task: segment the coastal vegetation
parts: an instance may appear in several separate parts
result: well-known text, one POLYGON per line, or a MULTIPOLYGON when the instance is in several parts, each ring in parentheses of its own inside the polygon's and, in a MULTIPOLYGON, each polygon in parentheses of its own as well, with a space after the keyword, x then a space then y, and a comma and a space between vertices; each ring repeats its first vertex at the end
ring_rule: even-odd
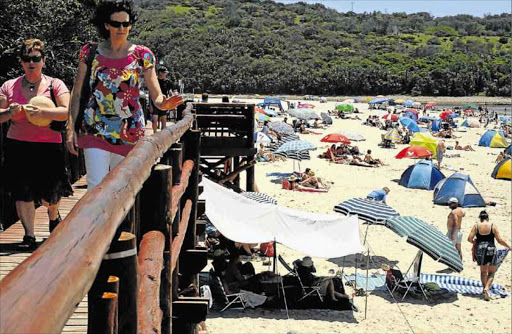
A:
MULTIPOLYGON (((511 96, 511 71, 510 60, 512 55, 511 26, 512 14, 490 15, 481 18, 468 15, 461 15, 436 18, 427 13, 407 14, 403 13, 385 14, 378 12, 359 14, 351 12, 341 13, 320 4, 308 4, 304 3, 284 4, 268 0, 137 0, 140 10, 139 20, 134 27, 134 39, 150 47, 170 70, 174 80, 182 79, 187 91, 209 91, 213 93, 305 94, 326 95, 395 94, 455 96, 483 95, 490 96, 511 96)), ((49 66, 53 73, 70 80, 76 63, 76 54, 80 44, 94 36, 87 17, 94 0, 21 1, 5 4, 7 14, 15 14, 16 22, 8 16, 0 24, 0 32, 4 39, 0 41, 1 80, 11 76, 14 58, 9 49, 15 40, 35 32, 52 46, 55 63, 49 66), (45 10, 30 9, 30 3, 43 3, 45 10), (38 17, 30 27, 25 24, 33 15, 38 17)))

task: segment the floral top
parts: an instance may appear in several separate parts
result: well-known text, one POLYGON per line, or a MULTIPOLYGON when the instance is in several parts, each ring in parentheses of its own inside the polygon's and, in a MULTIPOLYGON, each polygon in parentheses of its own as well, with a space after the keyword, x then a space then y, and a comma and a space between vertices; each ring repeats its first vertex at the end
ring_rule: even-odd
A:
MULTIPOLYGON (((116 145, 129 145, 130 147, 123 150, 119 147, 106 150, 125 155, 125 151, 131 149, 144 134, 145 128, 143 111, 139 100, 144 71, 155 65, 155 56, 149 48, 137 44, 135 50, 126 57, 119 59, 112 59, 100 54, 97 50, 91 67, 91 76, 89 82, 92 92, 90 100, 84 112, 84 118, 83 127, 89 140, 82 140, 80 146, 84 148, 97 147, 97 143, 106 141, 107 146, 116 145)), ((87 43, 82 49, 79 56, 80 61, 85 63, 91 46, 87 43)))

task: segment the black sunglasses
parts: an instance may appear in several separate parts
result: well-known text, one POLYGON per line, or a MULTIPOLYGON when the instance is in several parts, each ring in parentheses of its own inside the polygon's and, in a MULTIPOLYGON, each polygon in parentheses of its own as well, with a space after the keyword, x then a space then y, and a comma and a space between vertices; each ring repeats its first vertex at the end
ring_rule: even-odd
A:
POLYGON ((128 27, 132 25, 132 22, 130 21, 122 22, 110 20, 108 20, 107 23, 113 27, 118 28, 122 27, 120 26, 127 27, 128 27))
POLYGON ((31 61, 35 63, 39 63, 42 59, 42 56, 22 56, 21 59, 24 62, 29 63, 31 61))

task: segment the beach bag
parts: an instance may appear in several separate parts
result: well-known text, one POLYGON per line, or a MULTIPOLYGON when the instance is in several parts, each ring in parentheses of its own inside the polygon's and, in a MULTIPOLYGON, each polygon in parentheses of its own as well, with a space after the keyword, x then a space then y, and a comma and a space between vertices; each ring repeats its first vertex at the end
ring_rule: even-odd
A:
POLYGON ((75 124, 75 130, 77 133, 81 132, 84 115, 85 108, 86 108, 89 102, 91 92, 91 88, 88 82, 90 80, 92 64, 98 45, 97 43, 89 42, 89 47, 90 49, 86 59, 86 64, 87 68, 86 72, 82 86, 79 105, 79 110, 75 124))
MULTIPOLYGON (((57 132, 62 132, 67 129, 66 128, 68 123, 68 120, 62 121, 55 121, 55 120, 50 123, 50 129, 57 132)), ((54 81, 53 79, 50 83, 49 87, 51 96, 51 99, 56 107, 58 107, 53 87, 53 83, 54 81)))

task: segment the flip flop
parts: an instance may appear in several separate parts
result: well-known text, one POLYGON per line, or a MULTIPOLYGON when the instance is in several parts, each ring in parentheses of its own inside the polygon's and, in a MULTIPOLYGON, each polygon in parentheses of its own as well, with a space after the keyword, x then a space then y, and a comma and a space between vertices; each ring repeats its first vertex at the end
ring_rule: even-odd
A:
POLYGON ((489 301, 491 300, 490 296, 487 290, 483 290, 484 300, 489 301))

